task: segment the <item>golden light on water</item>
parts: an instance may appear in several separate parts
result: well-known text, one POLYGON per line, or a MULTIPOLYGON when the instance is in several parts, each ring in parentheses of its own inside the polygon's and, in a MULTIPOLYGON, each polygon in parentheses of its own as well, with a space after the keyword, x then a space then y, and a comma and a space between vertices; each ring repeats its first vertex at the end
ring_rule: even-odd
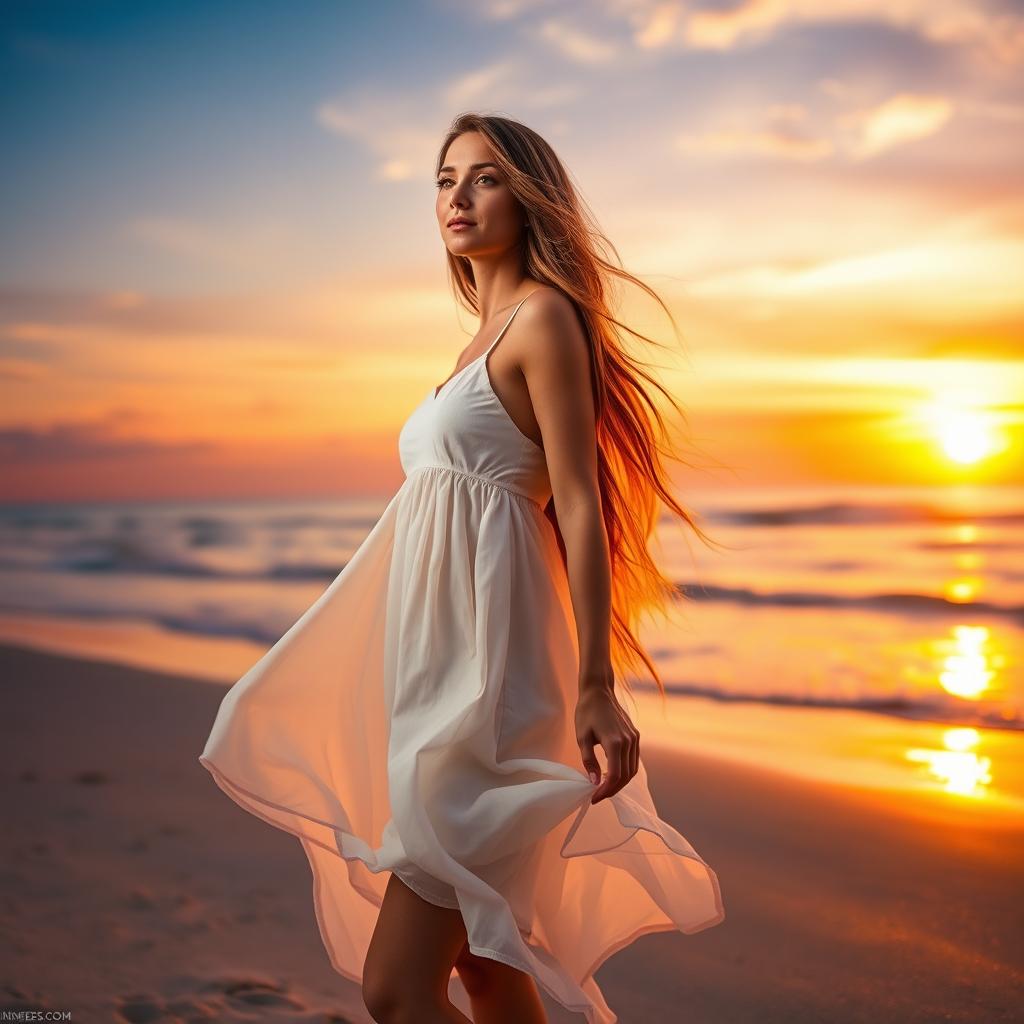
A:
POLYGON ((990 633, 988 627, 961 625, 953 628, 952 650, 943 657, 943 666, 938 678, 943 689, 952 695, 966 699, 976 699, 991 687, 995 674, 989 651, 990 633))
POLYGON ((975 748, 980 744, 981 736, 977 730, 969 727, 957 727, 946 730, 943 735, 943 749, 910 748, 906 754, 907 760, 924 764, 931 775, 942 782, 944 791, 965 796, 980 796, 984 794, 984 787, 992 781, 990 757, 979 755, 975 748))
POLYGON ((976 598, 983 584, 982 578, 972 576, 949 581, 944 588, 945 596, 947 600, 958 603, 968 603, 976 598))
MULTIPOLYGON (((976 573, 985 566, 985 558, 981 552, 972 547, 980 540, 981 532, 975 523, 958 523, 953 529, 952 536, 956 542, 964 547, 955 551, 953 557, 953 561, 957 569, 963 573, 976 573)), ((962 587, 960 593, 969 593, 978 591, 976 587, 962 587)), ((957 599, 951 595, 950 600, 957 599)))
POLYGON ((979 569, 984 563, 984 557, 978 552, 964 551, 966 552, 960 552, 954 556, 954 560, 957 567, 963 571, 970 571, 979 569))
POLYGON ((977 746, 980 738, 978 731, 971 727, 959 727, 948 730, 943 737, 943 742, 948 749, 961 752, 969 750, 977 746))

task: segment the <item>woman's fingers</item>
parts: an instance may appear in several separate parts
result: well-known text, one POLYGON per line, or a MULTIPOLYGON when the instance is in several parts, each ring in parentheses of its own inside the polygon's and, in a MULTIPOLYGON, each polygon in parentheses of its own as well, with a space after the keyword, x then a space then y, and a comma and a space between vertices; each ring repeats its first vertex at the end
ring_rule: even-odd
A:
POLYGON ((576 709, 576 730, 585 770, 592 775, 595 770, 598 776, 595 789, 591 795, 591 802, 595 803, 618 792, 633 778, 639 769, 639 733, 613 693, 595 690, 582 694, 576 709), (604 779, 600 779, 600 765, 594 753, 596 744, 604 749, 607 771, 604 779))
POLYGON ((620 751, 620 772, 619 781, 616 791, 617 791, 626 785, 632 776, 632 747, 633 745, 631 733, 627 731, 623 739, 620 751))
POLYGON ((617 791, 620 772, 619 749, 620 739, 615 735, 600 743, 605 752, 607 765, 607 772, 594 796, 592 804, 612 795, 617 791))
POLYGON ((601 776, 600 765, 596 757, 594 749, 595 744, 593 738, 588 735, 579 742, 584 767, 591 779, 595 784, 599 782, 601 776))
POLYGON ((600 742, 605 752, 609 772, 593 795, 592 803, 611 796, 625 786, 638 770, 639 754, 639 734, 631 724, 621 732, 600 742))

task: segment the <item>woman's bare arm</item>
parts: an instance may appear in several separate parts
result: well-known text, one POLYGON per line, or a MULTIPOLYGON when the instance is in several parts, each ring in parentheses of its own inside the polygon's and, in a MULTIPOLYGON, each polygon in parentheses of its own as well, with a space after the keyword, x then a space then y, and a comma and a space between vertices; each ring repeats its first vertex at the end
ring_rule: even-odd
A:
POLYGON ((592 395, 590 355, 582 326, 571 300, 554 290, 546 290, 522 310, 531 309, 526 326, 530 343, 522 347, 521 365, 544 444, 556 515, 566 549, 567 573, 579 643, 579 699, 576 716, 577 734, 587 771, 600 771, 592 750, 595 743, 602 745, 608 762, 608 776, 595 795, 594 802, 619 790, 636 773, 639 735, 616 699, 610 655, 611 617, 611 578, 607 537, 603 521, 597 471, 595 413, 592 395))

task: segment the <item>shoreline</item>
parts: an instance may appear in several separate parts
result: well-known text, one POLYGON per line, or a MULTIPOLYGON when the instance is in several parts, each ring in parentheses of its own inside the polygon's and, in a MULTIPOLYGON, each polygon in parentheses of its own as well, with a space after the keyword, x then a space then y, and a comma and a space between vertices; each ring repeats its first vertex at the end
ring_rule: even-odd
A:
MULTIPOLYGON (((854 778, 859 786, 949 802, 951 814, 998 817, 1024 816, 1024 731, 944 723, 862 709, 723 700, 688 694, 670 694, 663 708, 657 691, 636 688, 636 704, 623 702, 641 733, 641 745, 656 744, 812 781, 846 785, 854 778)), ((0 645, 159 673, 171 673, 223 690, 243 675, 270 647, 265 643, 173 633, 146 623, 110 622, 0 613, 0 645)))

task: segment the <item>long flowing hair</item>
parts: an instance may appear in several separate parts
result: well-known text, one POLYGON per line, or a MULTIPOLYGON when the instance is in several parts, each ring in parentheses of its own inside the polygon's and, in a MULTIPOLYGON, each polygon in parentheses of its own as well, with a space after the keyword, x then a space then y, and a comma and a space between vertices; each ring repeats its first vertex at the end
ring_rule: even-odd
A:
MULTIPOLYGON (((615 675, 629 692, 628 673, 649 671, 664 701, 666 689, 657 669, 638 639, 637 628, 643 616, 664 615, 682 593, 660 570, 647 546, 664 505, 709 545, 717 546, 673 495, 664 466, 665 457, 687 463, 670 440, 666 422, 648 388, 658 389, 685 422, 687 414, 669 392, 648 373, 641 362, 625 352, 617 328, 656 346, 660 343, 627 327, 610 313, 609 293, 615 279, 636 285, 653 298, 666 313, 679 336, 672 313, 653 289, 625 270, 613 244, 605 237, 550 144, 527 126, 506 117, 467 112, 455 117, 440 147, 434 172, 439 173, 452 140, 471 130, 484 136, 528 220, 522 241, 525 274, 563 292, 574 304, 589 341, 597 431, 598 478, 604 525, 608 539, 612 585, 610 654, 615 675)), ((457 298, 476 316, 480 311, 470 258, 448 252, 449 278, 457 298)), ((564 564, 567 554, 551 500, 544 511, 553 524, 564 564)))

